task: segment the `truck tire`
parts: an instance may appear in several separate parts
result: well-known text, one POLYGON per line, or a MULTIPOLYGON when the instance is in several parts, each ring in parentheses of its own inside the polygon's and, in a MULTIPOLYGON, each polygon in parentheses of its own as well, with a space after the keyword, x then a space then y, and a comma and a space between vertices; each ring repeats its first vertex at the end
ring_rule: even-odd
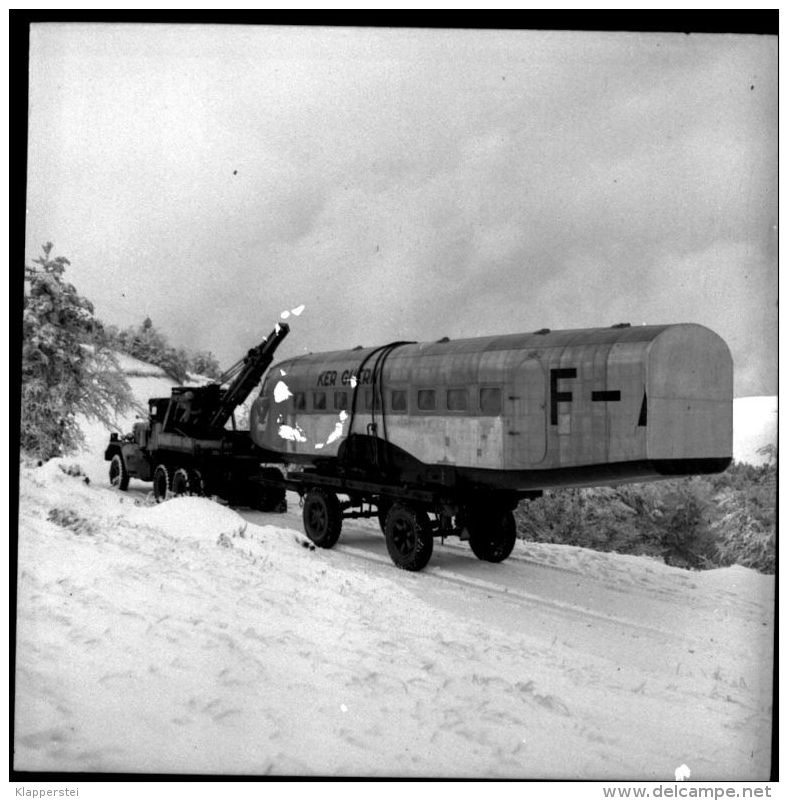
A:
POLYGON ((110 485, 123 491, 127 490, 129 483, 129 475, 122 456, 120 453, 116 453, 112 458, 109 469, 109 475, 110 485))
POLYGON ((155 469, 153 477, 153 491, 156 502, 159 503, 166 500, 168 492, 171 490, 171 480, 169 468, 163 464, 159 464, 155 469))
POLYGON ((200 497, 206 495, 204 480, 200 471, 196 469, 191 469, 188 471, 189 475, 189 494, 200 497))
POLYGON ((390 509, 386 518, 385 533, 387 549, 392 560, 397 567, 413 572, 422 570, 428 563, 433 551, 433 538, 431 526, 427 514, 406 504, 395 503, 390 509))
POLYGON ((476 557, 481 560, 496 563, 504 561, 511 554, 517 538, 516 525, 513 512, 507 509, 493 508, 488 514, 479 509, 472 510, 468 517, 469 544, 476 557))
POLYGON ((174 496, 192 495, 191 478, 189 469, 183 468, 179 468, 173 473, 171 489, 174 496))
POLYGON ((331 548, 336 544, 341 531, 342 519, 341 510, 337 496, 333 493, 317 488, 308 491, 305 497, 303 509, 303 521, 306 534, 315 545, 322 548, 331 548))
POLYGON ((286 492, 284 488, 266 487, 257 498, 254 503, 254 508, 263 512, 274 512, 279 513, 287 511, 286 492))
MULTIPOLYGON (((279 487, 266 485, 261 486, 255 499, 254 507, 260 511, 269 512, 283 512, 287 511, 286 490, 284 486, 279 487)), ((283 480, 282 472, 275 468, 265 468, 262 472, 262 476, 267 479, 276 480, 283 480)))

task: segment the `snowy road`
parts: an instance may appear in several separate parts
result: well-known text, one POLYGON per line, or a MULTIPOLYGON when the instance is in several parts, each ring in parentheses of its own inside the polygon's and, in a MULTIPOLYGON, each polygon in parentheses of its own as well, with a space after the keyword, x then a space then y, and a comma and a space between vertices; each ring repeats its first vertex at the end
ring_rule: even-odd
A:
MULTIPOLYGON (((744 642, 758 635, 760 627, 770 629, 772 609, 764 607, 763 598, 748 599, 737 591, 739 581, 752 572, 737 568, 726 572, 726 581, 708 582, 715 573, 696 573, 668 567, 654 560, 622 555, 603 554, 569 546, 549 546, 519 541, 507 562, 498 565, 478 561, 467 544, 451 539, 436 545, 427 573, 431 582, 415 582, 412 589, 427 602, 441 604, 442 595, 460 593, 478 600, 466 612, 484 622, 489 616, 486 611, 493 604, 505 604, 509 613, 495 616, 496 621, 514 621, 518 631, 525 620, 531 632, 544 623, 545 634, 603 627, 608 631, 619 631, 626 637, 649 637, 660 644, 660 651, 677 643, 683 644, 689 632, 698 631, 703 644, 744 642)), ((351 564, 359 561, 380 565, 385 573, 395 570, 376 521, 344 521, 342 537, 333 551, 347 556, 351 564)), ((286 526, 303 533, 298 496, 290 492, 288 512, 281 516, 239 509, 240 515, 253 524, 286 526)), ((647 665, 653 665, 654 653, 647 656, 647 665)), ((625 654, 632 657, 631 647, 625 654)))

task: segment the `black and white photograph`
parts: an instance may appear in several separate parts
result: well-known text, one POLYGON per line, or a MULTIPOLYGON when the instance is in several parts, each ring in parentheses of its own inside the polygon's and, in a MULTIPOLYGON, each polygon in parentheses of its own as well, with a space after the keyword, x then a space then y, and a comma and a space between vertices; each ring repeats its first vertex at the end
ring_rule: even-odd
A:
POLYGON ((12 525, 12 773, 16 780, 51 777, 522 780, 617 782, 766 782, 775 778, 775 617, 778 349, 778 47, 775 32, 448 27, 348 25, 36 20, 29 25, 23 266, 16 261, 19 381, 17 518, 12 525))

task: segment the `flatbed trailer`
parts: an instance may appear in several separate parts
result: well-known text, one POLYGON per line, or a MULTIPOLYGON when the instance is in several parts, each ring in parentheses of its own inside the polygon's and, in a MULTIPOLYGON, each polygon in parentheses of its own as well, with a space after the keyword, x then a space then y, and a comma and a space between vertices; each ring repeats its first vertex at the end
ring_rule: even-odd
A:
POLYGON ((464 486, 414 486, 380 477, 373 478, 324 473, 314 468, 287 471, 280 479, 271 473, 253 480, 262 487, 289 490, 299 494, 303 510, 303 523, 307 535, 318 547, 331 548, 339 539, 344 519, 376 518, 384 534, 392 561, 399 567, 408 570, 420 570, 427 564, 432 552, 434 539, 455 536, 470 543, 475 554, 486 561, 497 562, 507 558, 517 540, 513 511, 520 500, 541 497, 539 490, 521 492, 499 491, 464 486), (469 492, 474 503, 468 504, 469 492))

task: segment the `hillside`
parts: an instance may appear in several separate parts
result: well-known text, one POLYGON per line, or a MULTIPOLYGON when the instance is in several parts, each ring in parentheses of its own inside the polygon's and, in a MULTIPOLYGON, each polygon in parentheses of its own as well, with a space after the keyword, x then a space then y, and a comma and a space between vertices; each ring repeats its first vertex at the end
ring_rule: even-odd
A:
MULTIPOLYGON (((595 552, 569 546, 518 542, 511 559, 499 565, 478 562, 464 543, 437 543, 432 561, 421 574, 405 574, 392 567, 376 522, 347 520, 335 550, 313 550, 303 535, 297 496, 290 495, 287 514, 233 510, 204 498, 182 498, 151 506, 148 485, 133 481, 126 494, 109 489, 102 455, 107 432, 86 427, 90 450, 76 458, 22 467, 20 492, 15 767, 21 770, 163 772, 296 775, 650 779, 672 781, 677 768, 687 764, 693 779, 767 779, 770 765, 774 578, 738 566, 695 574, 652 559, 595 552)), ((169 379, 128 368, 137 399, 169 393, 169 379)))

